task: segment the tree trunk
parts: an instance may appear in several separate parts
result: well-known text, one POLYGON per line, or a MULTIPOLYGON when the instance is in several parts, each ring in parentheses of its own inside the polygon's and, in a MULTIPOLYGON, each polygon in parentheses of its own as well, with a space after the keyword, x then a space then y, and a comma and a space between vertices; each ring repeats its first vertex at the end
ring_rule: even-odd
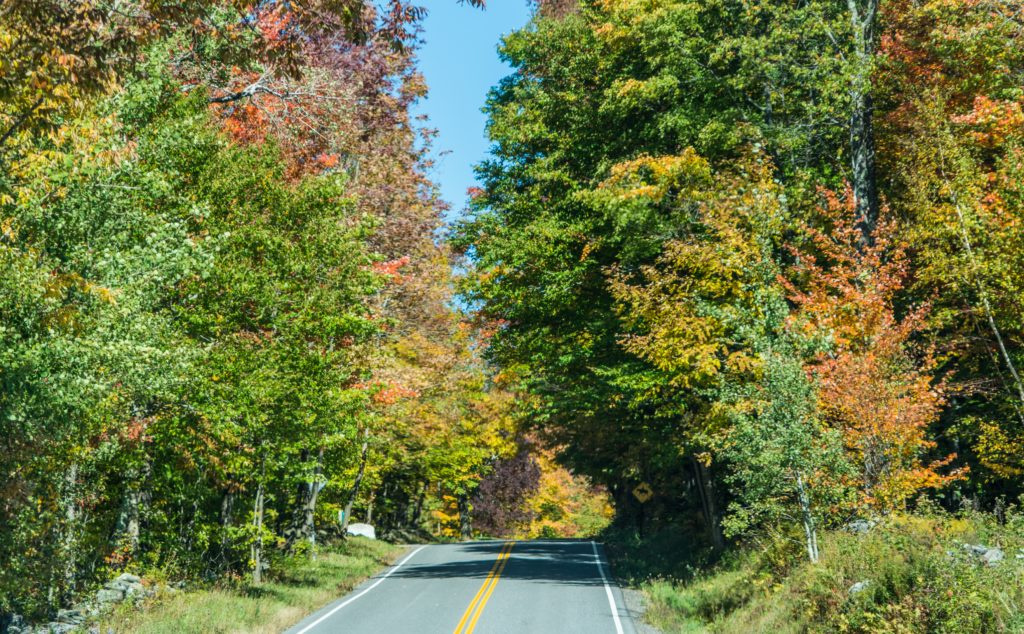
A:
POLYGON ((222 562, 227 558, 229 550, 229 529, 232 523, 233 517, 233 510, 235 499, 235 495, 230 486, 223 491, 221 506, 220 517, 220 530, 221 534, 220 549, 220 555, 222 562))
POLYGON ((77 542, 76 535, 78 515, 78 499, 77 492, 78 466, 77 462, 72 462, 65 473, 64 484, 61 494, 61 503, 64 509, 65 518, 62 540, 63 576, 61 598, 62 602, 69 603, 74 594, 77 580, 77 542))
POLYGON ((125 497, 121 523, 123 528, 123 542, 127 547, 129 553, 134 557, 137 553, 140 539, 142 508, 146 498, 144 484, 148 481, 151 469, 147 460, 139 470, 131 469, 128 475, 129 482, 125 497))
POLYGON ((470 502, 468 493, 459 493, 457 500, 457 504, 460 520, 460 536, 462 540, 467 541, 472 539, 472 524, 471 517, 470 502))
POLYGON ((252 581, 254 585, 258 585, 262 583, 263 562, 263 529, 264 507, 264 490, 265 458, 261 462, 261 471, 256 493, 254 505, 254 515, 253 522, 256 532, 256 536, 251 549, 251 556, 254 566, 252 576, 252 581))
POLYGON ((810 500, 801 474, 798 473, 796 480, 799 504, 800 506, 802 524, 805 532, 806 548, 809 558, 812 563, 818 563, 819 559, 819 553, 817 540, 816 527, 811 508, 810 500))
POLYGON ((341 528, 343 536, 346 532, 347 528, 350 523, 352 508, 357 498, 363 477, 364 477, 368 454, 369 428, 364 430, 361 452, 360 464, 347 502, 344 511, 344 515, 341 528))
MULTIPOLYGON (((318 452, 312 480, 298 485, 298 496, 293 524, 289 532, 288 547, 291 548, 298 541, 302 539, 308 540, 311 547, 315 547, 315 508, 322 485, 320 478, 322 471, 324 449, 322 446, 318 452)), ((304 456, 309 455, 305 451, 304 456)))
POLYGON ((850 125, 850 143, 852 186, 862 243, 869 246, 873 240, 873 233, 877 225, 880 203, 877 182, 875 147, 873 128, 872 68, 876 51, 876 27, 878 11, 878 0, 847 0, 855 41, 854 61, 857 65, 850 90, 851 100, 850 125))
POLYGON ((1006 348, 1001 332, 996 323, 986 289, 980 276, 977 272, 977 266, 972 245, 961 205, 954 197, 954 204, 958 218, 961 240, 969 261, 973 278, 987 323, 994 337, 1001 356, 1013 380, 1019 402, 1024 406, 1024 384, 1016 367, 1006 348))
POLYGON ((709 470, 697 457, 693 457, 692 461, 694 468, 705 524, 715 550, 722 551, 725 547, 725 540, 721 525, 721 519, 718 512, 714 484, 709 470))
POLYGON ((417 499, 413 510, 413 514, 410 523, 413 528, 417 527, 421 518, 423 505, 425 501, 426 492, 429 485, 427 482, 423 482, 417 499))

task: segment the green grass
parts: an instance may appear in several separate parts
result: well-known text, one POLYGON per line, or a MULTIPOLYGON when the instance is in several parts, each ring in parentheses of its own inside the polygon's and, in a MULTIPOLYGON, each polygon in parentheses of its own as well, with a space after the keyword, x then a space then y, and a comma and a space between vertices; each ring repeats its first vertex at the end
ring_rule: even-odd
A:
MULTIPOLYGON (((780 534, 735 551, 713 566, 681 565, 665 554, 666 544, 656 544, 646 562, 625 563, 620 557, 639 554, 642 544, 608 549, 618 570, 643 571, 646 576, 627 576, 626 581, 643 590, 648 600, 647 620, 666 633, 717 632, 731 634, 795 634, 825 632, 916 634, 921 633, 1024 633, 1024 557, 1024 518, 1020 514, 1001 525, 993 517, 979 514, 959 517, 934 512, 927 514, 891 517, 865 535, 839 531, 821 534, 822 560, 814 566, 801 557, 800 544, 780 534), (962 548, 964 543, 997 546, 1003 549, 1007 558, 996 567, 985 566, 962 548), (866 590, 851 596, 848 589, 859 581, 870 581, 866 590)), ((692 546, 677 541, 677 550, 684 551, 692 546)))
POLYGON ((243 583, 227 584, 191 591, 173 593, 164 591, 138 608, 123 604, 100 622, 100 631, 128 632, 145 634, 234 633, 274 633, 282 631, 317 609, 344 594, 394 560, 404 549, 387 543, 357 537, 348 539, 343 545, 322 550, 314 561, 301 557, 279 561, 271 572, 268 581, 257 587, 243 583))

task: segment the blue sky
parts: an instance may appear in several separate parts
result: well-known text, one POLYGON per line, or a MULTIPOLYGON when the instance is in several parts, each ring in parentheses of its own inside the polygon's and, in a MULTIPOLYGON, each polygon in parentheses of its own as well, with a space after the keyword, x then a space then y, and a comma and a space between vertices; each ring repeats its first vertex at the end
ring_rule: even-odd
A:
POLYGON ((467 188, 475 184, 472 167, 486 156, 488 145, 485 135, 486 118, 481 111, 488 90, 511 70, 498 59, 497 48, 501 36, 526 24, 531 13, 526 0, 488 0, 486 10, 474 9, 455 0, 425 0, 429 13, 424 23, 424 44, 418 57, 430 91, 429 97, 415 108, 416 113, 426 113, 430 118, 429 125, 439 130, 434 153, 450 152, 438 158, 437 165, 431 176, 440 186, 443 198, 453 206, 451 216, 457 215, 464 207, 467 188))

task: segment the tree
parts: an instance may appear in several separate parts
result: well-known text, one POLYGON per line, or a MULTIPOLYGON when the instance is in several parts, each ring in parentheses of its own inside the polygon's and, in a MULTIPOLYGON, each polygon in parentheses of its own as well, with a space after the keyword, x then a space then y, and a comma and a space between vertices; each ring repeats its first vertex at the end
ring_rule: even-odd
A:
MULTIPOLYGON (((626 347, 651 363, 663 374, 661 389, 668 392, 688 421, 684 436, 687 448, 706 468, 712 460, 726 464, 734 496, 724 526, 734 535, 791 519, 803 527, 808 558, 818 561, 817 534, 826 506, 841 496, 845 462, 838 435, 827 428, 819 416, 814 382, 803 373, 801 355, 808 344, 786 327, 787 308, 780 279, 779 251, 783 228, 790 217, 780 187, 772 180, 770 163, 754 154, 740 172, 718 175, 697 203, 688 237, 670 242, 655 263, 642 268, 638 277, 619 273, 612 288, 632 332, 623 339, 626 347)), ((625 199, 650 200, 659 180, 657 176, 613 193, 625 199)), ((671 204, 682 207, 686 196, 677 194, 671 204)))
POLYGON ((764 371, 761 382, 726 399, 731 405, 732 426, 722 454, 733 467, 729 480, 736 485, 737 499, 730 506, 731 513, 726 523, 728 530, 734 534, 765 526, 771 527, 780 522, 793 522, 802 528, 806 553, 812 564, 819 561, 818 530, 827 522, 827 510, 845 498, 843 479, 849 469, 837 434, 823 425, 816 410, 816 390, 804 371, 800 358, 780 342, 761 352, 764 371))
POLYGON ((1020 494, 1014 475, 1020 464, 1008 447, 1020 436, 1022 391, 1019 341, 1019 267, 1014 256, 1019 233, 1012 229, 1021 213, 1015 175, 1019 173, 1019 83, 1015 80, 1024 64, 1018 42, 1023 31, 1012 7, 985 2, 975 4, 931 5, 896 4, 888 8, 880 58, 879 91, 888 114, 880 120, 881 166, 893 176, 893 212, 906 219, 915 295, 933 305, 928 324, 939 341, 946 342, 939 369, 949 374, 949 406, 941 421, 941 438, 970 465, 975 486, 961 487, 984 500, 1020 494))
POLYGON ((411 25, 422 16, 422 11, 399 0, 389 0, 380 13, 362 0, 308 0, 304 2, 266 2, 255 5, 239 0, 209 0, 185 3, 162 0, 133 0, 129 2, 46 0, 5 0, 0 15, 0 55, 4 60, 0 83, 0 148, 17 133, 55 125, 55 116, 111 89, 143 56, 151 43, 176 33, 183 48, 174 63, 189 68, 194 76, 213 81, 225 65, 250 68, 256 61, 274 74, 297 77, 305 61, 307 42, 325 34, 342 38, 344 43, 365 41, 371 34, 384 39, 397 50, 407 46, 413 36, 411 25))
POLYGON ((510 458, 498 460, 489 474, 482 479, 471 501, 473 511, 472 515, 474 527, 485 535, 500 537, 509 537, 532 519, 528 505, 530 498, 539 488, 541 475, 540 467, 527 446, 521 446, 517 452, 510 458))
POLYGON ((799 309, 791 316, 793 327, 806 337, 826 343, 807 368, 820 384, 820 411, 830 427, 842 434, 852 463, 859 466, 858 486, 862 504, 884 513, 903 508, 907 500, 930 488, 940 488, 964 476, 961 468, 944 475, 939 471, 956 459, 955 453, 927 462, 927 455, 937 445, 928 435, 944 404, 943 387, 934 377, 935 356, 913 339, 927 327, 928 306, 912 308, 900 317, 895 307, 908 275, 907 246, 898 239, 894 222, 884 213, 865 246, 855 196, 849 190, 844 201, 831 192, 824 192, 825 202, 818 218, 825 228, 808 228, 809 237, 790 272, 789 298, 799 309))

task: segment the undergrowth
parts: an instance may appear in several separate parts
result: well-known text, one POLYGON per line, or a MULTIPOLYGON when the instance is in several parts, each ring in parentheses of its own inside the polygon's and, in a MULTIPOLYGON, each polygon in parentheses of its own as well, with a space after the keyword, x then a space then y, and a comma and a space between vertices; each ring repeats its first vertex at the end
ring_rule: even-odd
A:
POLYGON ((744 634, 763 632, 775 634, 819 633, 968 634, 1024 632, 1024 514, 1011 513, 1000 523, 994 516, 975 513, 952 515, 931 509, 924 512, 888 517, 866 532, 830 531, 821 535, 821 561, 814 565, 802 558, 799 541, 780 534, 765 536, 733 551, 711 566, 702 550, 674 541, 677 554, 668 555, 672 534, 651 537, 652 550, 642 563, 629 563, 626 555, 639 556, 644 539, 609 546, 619 578, 645 591, 648 605, 646 619, 667 633, 714 632, 744 634), (969 545, 1001 549, 1005 559, 988 566, 969 545))
POLYGON ((279 560, 269 573, 267 581, 257 587, 243 581, 225 582, 189 591, 171 592, 165 590, 139 607, 124 604, 103 619, 99 628, 103 633, 109 631, 148 634, 226 633, 231 632, 267 633, 283 631, 309 614, 344 594, 394 560, 401 551, 400 547, 384 542, 355 537, 319 552, 315 560, 303 555, 279 560))

